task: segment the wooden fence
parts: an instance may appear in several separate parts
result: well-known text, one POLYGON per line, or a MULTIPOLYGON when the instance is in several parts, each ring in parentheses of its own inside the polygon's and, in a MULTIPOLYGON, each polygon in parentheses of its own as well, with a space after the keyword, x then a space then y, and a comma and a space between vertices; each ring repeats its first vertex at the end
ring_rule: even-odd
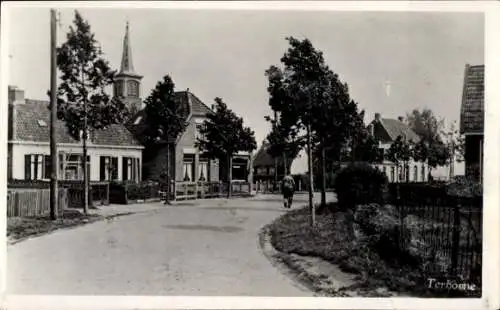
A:
MULTIPOLYGON (((33 188, 33 189, 26 188, 20 189, 8 189, 7 196, 7 217, 33 217, 46 215, 50 213, 50 189, 33 188)), ((62 187, 59 191, 58 209, 56 213, 61 214, 68 206, 68 190, 62 187)))
MULTIPOLYGON (((226 197, 228 189, 228 183, 217 182, 176 182, 172 186, 172 190, 174 190, 174 200, 182 200, 202 198, 226 197)), ((240 181, 232 181, 232 196, 236 197, 241 196, 246 196, 251 194, 250 182, 240 181)))

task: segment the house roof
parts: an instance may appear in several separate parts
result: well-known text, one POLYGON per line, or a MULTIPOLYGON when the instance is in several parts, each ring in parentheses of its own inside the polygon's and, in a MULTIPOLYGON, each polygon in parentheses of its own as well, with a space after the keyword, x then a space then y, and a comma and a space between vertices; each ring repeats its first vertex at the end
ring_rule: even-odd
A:
POLYGON ((460 126, 460 131, 462 134, 469 133, 484 133, 484 65, 476 65, 474 66, 466 65, 465 70, 461 107, 460 126))
MULTIPOLYGON (((407 140, 411 140, 417 143, 420 139, 419 136, 407 125, 399 120, 395 119, 385 118, 380 118, 378 123, 382 129, 383 128, 387 136, 381 137, 377 137, 383 140, 385 140, 388 138, 389 141, 393 141, 399 136, 406 137, 407 140)), ((372 125, 376 123, 378 121, 372 121, 372 125)), ((377 130, 376 133, 377 136, 377 130)))
MULTIPOLYGON (((253 166, 256 167, 270 166, 274 166, 275 163, 274 158, 266 151, 268 150, 270 145, 267 141, 264 141, 262 145, 257 152, 253 160, 253 166)), ((282 158, 278 158, 278 165, 282 165, 283 164, 283 160, 282 158)))
MULTIPOLYGON (((50 113, 48 101, 34 100, 26 99, 24 104, 13 104, 9 105, 10 112, 12 119, 9 130, 12 135, 10 139, 18 141, 50 142, 50 113)), ((141 145, 126 128, 123 124, 115 124, 104 129, 95 131, 91 136, 91 142, 95 145, 130 146, 136 146, 140 147, 141 145)), ((58 143, 72 143, 79 144, 80 142, 74 139, 68 132, 65 122, 61 120, 56 120, 56 135, 58 143)))
MULTIPOLYGON (((213 111, 198 98, 188 90, 186 91, 181 91, 175 92, 175 99, 182 107, 181 112, 184 116, 187 122, 190 115, 195 116, 204 116, 208 113, 213 113, 213 111)), ((146 113, 144 108, 128 121, 127 127, 133 132, 137 139, 142 140, 142 134, 147 127, 148 123, 146 119, 146 113)))

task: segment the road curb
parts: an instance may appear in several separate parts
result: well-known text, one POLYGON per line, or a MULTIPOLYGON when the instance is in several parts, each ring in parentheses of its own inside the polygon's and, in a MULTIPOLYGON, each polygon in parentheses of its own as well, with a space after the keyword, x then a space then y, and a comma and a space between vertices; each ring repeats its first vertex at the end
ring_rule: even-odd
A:
POLYGON ((270 223, 262 228, 259 233, 259 243, 261 251, 271 264, 283 274, 288 277, 293 285, 301 290, 301 291, 311 293, 315 297, 319 297, 323 295, 316 293, 313 285, 311 281, 307 281, 301 271, 296 269, 289 265, 283 257, 284 256, 289 255, 276 250, 272 244, 271 240, 270 223))

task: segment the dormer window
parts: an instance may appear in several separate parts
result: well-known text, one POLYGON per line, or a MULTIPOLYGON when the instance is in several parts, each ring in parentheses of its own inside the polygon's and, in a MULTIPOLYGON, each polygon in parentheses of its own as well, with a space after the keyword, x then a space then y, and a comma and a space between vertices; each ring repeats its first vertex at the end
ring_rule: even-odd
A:
POLYGON ((47 127, 47 123, 43 120, 39 120, 37 121, 39 126, 42 127, 47 127))

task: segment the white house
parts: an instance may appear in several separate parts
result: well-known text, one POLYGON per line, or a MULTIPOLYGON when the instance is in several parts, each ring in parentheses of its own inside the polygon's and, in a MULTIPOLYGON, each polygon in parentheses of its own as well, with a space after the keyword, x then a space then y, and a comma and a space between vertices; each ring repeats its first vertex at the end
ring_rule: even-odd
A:
MULTIPOLYGON (((382 118, 380 113, 376 113, 373 121, 368 126, 371 133, 380 143, 380 147, 384 153, 388 150, 393 142, 400 136, 409 141, 418 142, 420 139, 416 133, 404 123, 401 117, 397 119, 382 118)), ((407 163, 407 169, 403 169, 404 167, 402 163, 398 165, 385 159, 382 163, 374 165, 380 170, 384 172, 391 183, 398 182, 426 182, 428 179, 428 166, 426 163, 418 162, 411 160, 407 163)))
MULTIPOLYGON (((25 99, 23 91, 14 87, 9 87, 8 148, 8 179, 41 180, 49 180, 51 172, 50 149, 50 117, 49 102, 45 101, 25 99)), ((141 181, 142 151, 143 147, 133 136, 124 125, 116 124, 105 129, 91 132, 88 142, 88 162, 90 181, 126 180, 141 181)), ((59 157, 59 180, 83 180, 83 173, 82 161, 83 157, 82 142, 76 140, 68 133, 65 122, 57 119, 56 126, 57 145, 59 157)))

